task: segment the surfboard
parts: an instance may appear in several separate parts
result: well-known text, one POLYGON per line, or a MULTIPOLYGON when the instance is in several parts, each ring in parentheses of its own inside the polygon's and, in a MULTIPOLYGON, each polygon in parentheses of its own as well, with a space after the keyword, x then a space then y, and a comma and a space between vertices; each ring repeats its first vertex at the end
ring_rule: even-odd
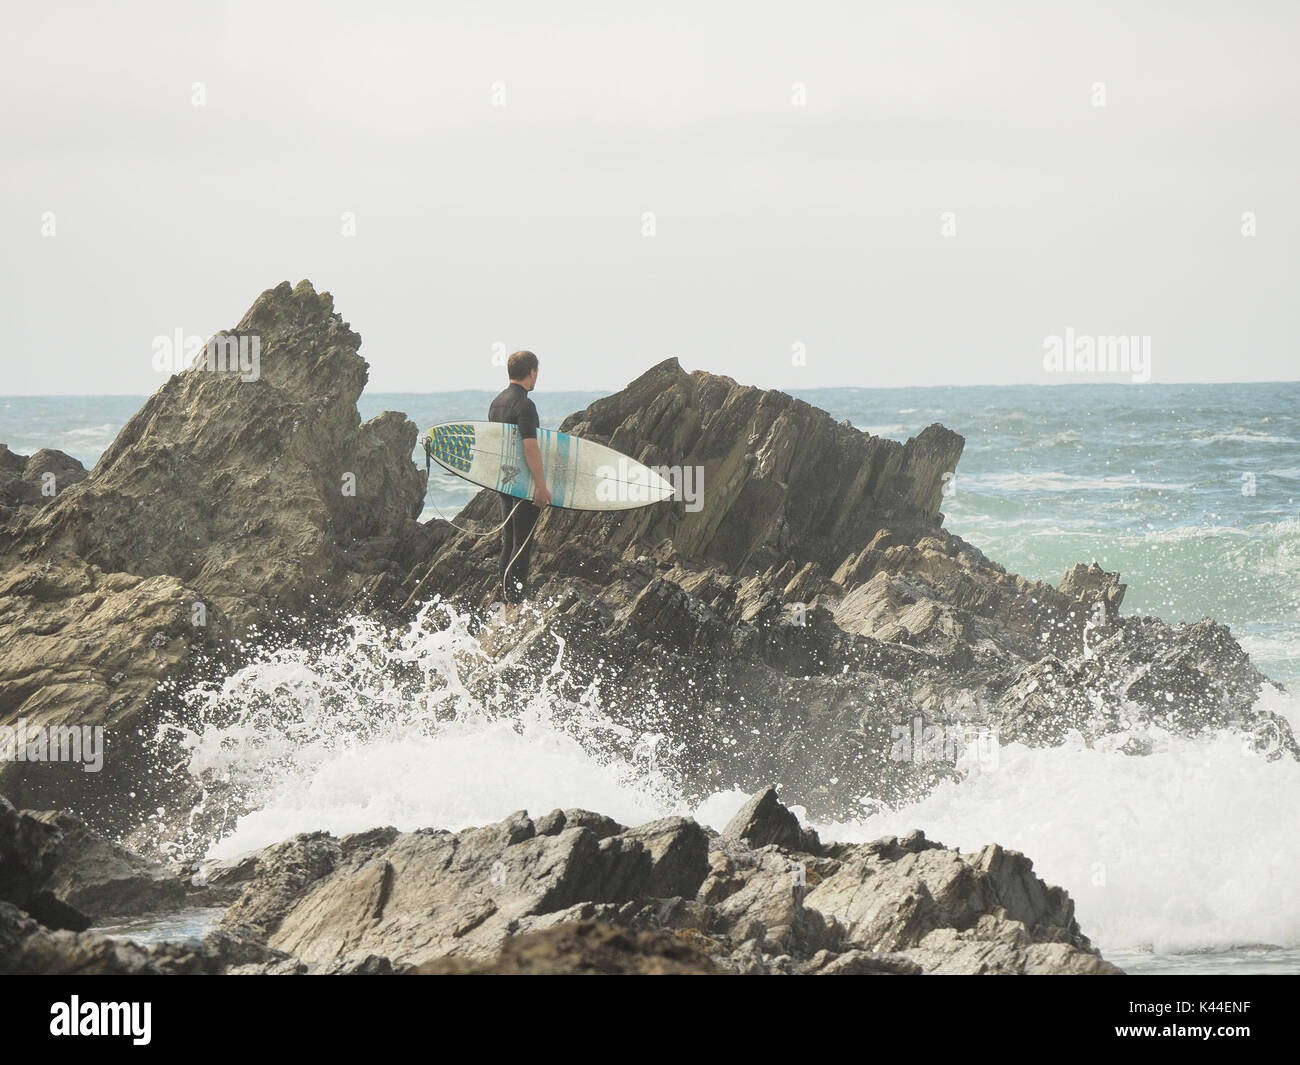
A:
MULTIPOLYGON (((609 511, 639 508, 674 497, 674 486, 650 468, 606 446, 554 430, 539 428, 537 437, 546 481, 552 495, 552 506, 581 510, 609 511)), ((435 425, 422 437, 427 456, 441 467, 470 482, 517 498, 531 499, 536 488, 523 454, 523 442, 515 424, 494 422, 458 422, 435 425)))

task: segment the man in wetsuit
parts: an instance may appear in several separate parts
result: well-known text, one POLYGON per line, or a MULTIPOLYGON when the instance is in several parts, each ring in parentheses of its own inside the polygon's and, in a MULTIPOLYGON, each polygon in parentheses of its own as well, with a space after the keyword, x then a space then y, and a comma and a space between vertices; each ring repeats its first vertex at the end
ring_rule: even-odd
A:
POLYGON ((532 531, 541 513, 540 508, 551 504, 551 495, 546 484, 537 436, 539 421, 536 407, 527 394, 535 388, 538 375, 538 358, 530 351, 517 351, 508 358, 507 366, 510 384, 492 401, 489 411, 489 421, 517 424, 522 440, 525 460, 532 477, 535 490, 532 503, 499 492, 502 521, 510 520, 503 530, 499 571, 505 602, 518 603, 526 596, 532 531))

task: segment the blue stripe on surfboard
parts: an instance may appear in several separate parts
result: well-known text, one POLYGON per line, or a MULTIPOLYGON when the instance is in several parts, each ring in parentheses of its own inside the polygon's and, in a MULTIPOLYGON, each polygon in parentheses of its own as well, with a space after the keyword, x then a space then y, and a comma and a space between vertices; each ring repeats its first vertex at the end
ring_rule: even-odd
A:
POLYGON ((571 497, 568 493, 568 486, 566 482, 569 468, 570 446, 570 437, 566 434, 557 434, 556 440, 557 448, 557 461, 560 465, 556 471, 562 476, 555 478, 560 497, 553 501, 559 506, 565 506, 571 497))
POLYGON ((571 444, 571 462, 569 472, 569 483, 567 497, 571 502, 576 492, 578 470, 581 460, 579 453, 581 442, 580 438, 570 436, 571 444))

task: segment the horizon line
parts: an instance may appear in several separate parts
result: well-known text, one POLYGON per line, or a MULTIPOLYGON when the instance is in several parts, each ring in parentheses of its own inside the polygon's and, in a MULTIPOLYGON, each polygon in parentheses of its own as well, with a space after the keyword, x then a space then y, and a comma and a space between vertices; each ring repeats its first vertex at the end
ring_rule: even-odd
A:
MULTIPOLYGON (((1051 382, 1026 382, 906 385, 821 385, 795 388, 738 384, 763 390, 791 393, 802 392, 848 390, 881 392, 909 390, 1021 388, 1039 388, 1052 389, 1083 385, 1132 388, 1213 385, 1300 384, 1300 378, 1208 381, 1151 381, 1097 380, 1079 379, 1051 382)), ((34 392, 30 393, 0 393, 0 399, 124 398, 149 398, 154 392, 34 392)), ((362 395, 440 395, 477 392, 492 394, 494 387, 415 391, 396 389, 363 389, 362 395)), ((535 389, 539 394, 590 393, 614 394, 625 389, 637 379, 633 379, 618 388, 557 388, 535 389)), ((731 377, 726 374, 713 374, 719 377, 731 377)))

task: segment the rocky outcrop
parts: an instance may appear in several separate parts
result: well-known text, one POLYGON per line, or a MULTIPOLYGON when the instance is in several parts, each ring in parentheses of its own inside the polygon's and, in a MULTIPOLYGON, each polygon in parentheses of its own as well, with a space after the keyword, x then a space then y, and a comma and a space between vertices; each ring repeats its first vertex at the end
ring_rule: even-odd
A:
POLYGON ((31 517, 32 513, 55 498, 60 490, 78 483, 86 478, 87 473, 80 462, 61 451, 53 449, 41 449, 31 456, 17 455, 0 442, 0 525, 10 522, 19 523, 31 517))
POLYGON ((147 946, 89 931, 51 930, 9 902, 0 901, 0 973, 12 975, 158 975, 217 974, 226 970, 221 957, 206 945, 182 943, 147 946))
MULTIPOLYGON (((964 441, 937 424, 903 444, 871 437, 781 393, 762 392, 707 373, 687 373, 670 359, 562 424, 568 431, 611 445, 690 487, 678 500, 616 514, 549 511, 540 524, 533 567, 533 609, 507 629, 495 628, 482 643, 498 661, 553 660, 562 640, 574 697, 599 680, 605 712, 660 729, 682 754, 679 769, 693 795, 780 776, 790 795, 820 818, 856 817, 863 801, 890 804, 921 796, 940 780, 967 771, 982 757, 991 768, 1001 743, 1058 744, 1074 731, 1086 738, 1155 727, 1191 734, 1213 727, 1257 731, 1266 723, 1278 756, 1300 757, 1287 722, 1255 708, 1264 679, 1224 628, 1207 619, 1187 625, 1119 615, 1126 586, 1095 563, 1074 566, 1056 587, 1012 574, 942 527, 941 504, 964 441), (639 694, 654 691, 654 707, 639 694)), ((496 598, 496 540, 450 531, 436 554, 420 594, 485 608, 496 598)), ((371 607, 395 609, 426 570, 420 565, 399 588, 372 587, 371 607)), ((483 529, 495 524, 495 502, 484 492, 462 514, 483 529)))
MULTIPOLYGON (((764 973, 917 972, 1111 972, 1079 930, 1068 895, 1034 877, 1030 860, 993 844, 974 854, 959 854, 917 834, 865 844, 821 846, 768 789, 753 797, 723 834, 711 836, 689 819, 673 818, 629 830, 582 811, 557 811, 534 823, 522 812, 494 825, 457 832, 380 830, 335 841, 324 835, 298 837, 209 875, 219 885, 235 872, 248 887, 223 920, 223 928, 243 937, 262 935, 267 946, 321 971, 348 971, 381 958, 396 971, 526 971, 520 958, 558 950, 553 939, 526 939, 566 928, 564 943, 594 934, 592 950, 599 954, 610 933, 593 933, 590 921, 640 934, 671 934, 723 971, 764 973)), ((624 939, 619 951, 642 949, 624 939)), ((572 957, 553 963, 564 972, 572 957)))
MULTIPOLYGON (((944 528, 941 507, 965 441, 939 424, 902 443, 865 434, 790 396, 666 362, 563 422, 563 428, 660 467, 682 488, 681 499, 614 514, 549 510, 537 531, 533 610, 482 633, 491 661, 468 686, 529 684, 531 662, 565 660, 550 682, 558 699, 600 688, 603 713, 635 734, 662 734, 687 797, 783 779, 787 796, 819 818, 858 817, 864 807, 914 798, 1015 741, 1041 745, 1156 727, 1191 734, 1222 727, 1272 736, 1268 757, 1300 757, 1287 722, 1255 709, 1263 680, 1225 628, 1208 619, 1183 625, 1120 615, 1125 585, 1096 564, 1074 566, 1056 586, 1014 575, 944 528)), ((462 533, 443 521, 417 523, 426 477, 410 460, 417 428, 399 413, 361 423, 355 407, 367 373, 356 333, 307 282, 266 291, 222 342, 259 341, 257 376, 194 367, 171 378, 147 402, 82 481, 67 456, 0 453, 0 655, 0 726, 104 726, 104 771, 51 762, 0 760, 0 786, 27 808, 68 808, 94 825, 141 840, 174 837, 190 823, 198 792, 178 751, 154 740, 160 721, 182 730, 195 722, 180 695, 200 680, 220 679, 258 649, 274 646, 288 615, 329 626, 356 608, 396 630, 413 622, 403 605, 426 575, 414 608, 423 627, 453 624, 449 610, 426 608, 435 596, 463 611, 488 607, 496 597, 497 539, 462 533), (52 471, 56 496, 30 496, 52 471)), ((490 529, 500 518, 491 492, 466 507, 458 525, 490 529)), ((204 811, 242 812, 240 795, 217 794, 204 811)))
MULTIPOLYGON (((542 831, 522 812, 496 825, 459 832, 378 830, 336 841, 324 834, 296 838, 257 855, 253 871, 238 867, 233 875, 250 878, 251 885, 227 913, 222 924, 233 931, 265 935, 268 946, 312 965, 332 966, 373 954, 386 956, 394 965, 416 963, 441 953, 483 958, 495 953, 505 935, 520 929, 528 918, 561 911, 580 903, 625 903, 641 897, 692 897, 707 873, 707 837, 697 824, 679 817, 629 830, 573 811, 550 816, 542 831)), ((209 875, 209 884, 224 886, 231 873, 221 869, 209 875)))
POLYGON ((68 813, 20 811, 0 799, 0 898, 22 908, 50 928, 83 931, 95 922, 170 909, 180 905, 188 890, 180 870, 146 858, 87 828, 80 818, 68 813))
POLYGON ((991 843, 974 854, 950 850, 918 833, 866 843, 822 845, 769 788, 754 795, 720 835, 678 816, 628 828, 589 810, 557 810, 533 820, 523 810, 496 824, 456 831, 379 828, 337 839, 323 832, 300 835, 236 860, 208 864, 182 896, 154 893, 156 913, 184 906, 228 905, 218 926, 199 939, 143 947, 81 927, 59 931, 14 906, 41 885, 58 904, 96 899, 101 910, 138 909, 142 882, 162 883, 170 873, 136 856, 118 855, 123 876, 107 877, 94 860, 106 844, 87 831, 56 838, 63 817, 6 811, 0 869, 22 871, 0 882, 0 970, 78 972, 402 973, 717 972, 768 974, 1109 973, 1118 971, 1101 959, 1077 924, 1068 894, 1036 878, 1029 858, 991 843))
POLYGON ((446 957, 426 962, 410 971, 416 975, 709 975, 725 973, 689 941, 668 932, 634 932, 598 921, 580 921, 507 938, 495 959, 477 964, 458 957, 446 957))
POLYGON ((176 801, 185 781, 161 779, 158 751, 145 741, 165 699, 157 686, 191 675, 209 655, 237 663, 246 651, 239 638, 290 616, 325 617, 352 600, 375 575, 427 556, 438 532, 418 525, 426 475, 410 462, 417 428, 401 414, 386 413, 362 425, 355 404, 368 375, 358 336, 334 310, 331 298, 304 281, 292 289, 287 282, 262 294, 235 328, 213 339, 258 344, 258 376, 195 366, 171 377, 127 424, 88 476, 60 453, 40 452, 18 468, 19 457, 0 451, 0 506, 39 501, 40 472, 56 471, 57 495, 0 527, 0 724, 103 726, 106 750, 103 773, 92 774, 73 764, 0 761, 0 787, 29 806, 70 806, 110 827, 123 827, 145 810, 176 801))
MULTIPOLYGON (((623 390, 564 420, 561 430, 610 446, 652 467, 662 467, 680 489, 678 501, 614 514, 554 510, 536 536, 541 551, 552 558, 547 570, 600 583, 609 576, 609 564, 650 551, 658 561, 686 560, 728 575, 782 575, 782 589, 805 567, 812 573, 831 573, 886 528, 912 535, 940 528, 942 491, 961 454, 964 438, 936 423, 904 444, 863 433, 782 392, 765 391, 704 372, 687 373, 671 358, 646 372, 623 390)), ((458 536, 439 554, 445 565, 435 568, 436 588, 452 594, 478 596, 495 595, 494 545, 458 536)), ((466 519, 494 523, 495 501, 485 492, 462 513, 466 519)))

